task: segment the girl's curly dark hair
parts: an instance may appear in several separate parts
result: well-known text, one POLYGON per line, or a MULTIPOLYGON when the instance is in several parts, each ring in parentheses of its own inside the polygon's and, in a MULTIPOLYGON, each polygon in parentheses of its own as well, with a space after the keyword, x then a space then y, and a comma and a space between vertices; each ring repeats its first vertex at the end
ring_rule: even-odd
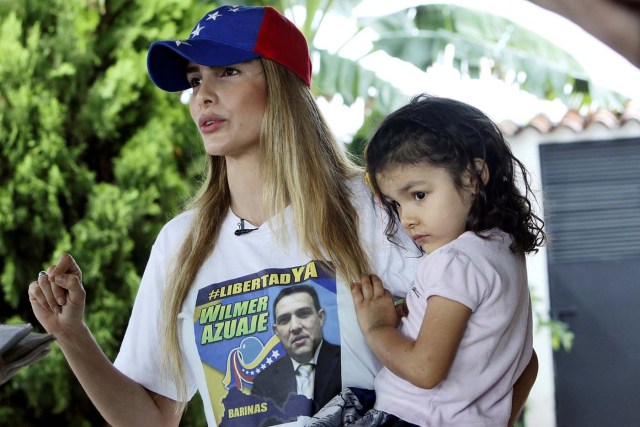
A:
MULTIPOLYGON (((415 165, 425 162, 431 165, 447 169, 458 189, 462 188, 462 174, 469 169, 475 174, 478 188, 466 222, 466 229, 484 237, 480 233, 497 227, 513 237, 511 250, 516 253, 527 253, 534 252, 545 243, 544 221, 532 212, 530 199, 535 200, 529 182, 529 176, 524 166, 512 153, 500 130, 486 115, 476 108, 462 102, 450 99, 430 96, 422 94, 412 99, 410 103, 389 115, 380 125, 365 150, 368 179, 375 193, 381 195, 375 176, 391 165, 415 165), (485 186, 478 170, 473 166, 478 158, 483 160, 489 171, 489 179, 485 186), (517 174, 521 180, 522 193, 516 185, 517 174)), ((389 239, 398 228, 399 218, 395 206, 381 200, 391 219, 385 231, 389 239)))

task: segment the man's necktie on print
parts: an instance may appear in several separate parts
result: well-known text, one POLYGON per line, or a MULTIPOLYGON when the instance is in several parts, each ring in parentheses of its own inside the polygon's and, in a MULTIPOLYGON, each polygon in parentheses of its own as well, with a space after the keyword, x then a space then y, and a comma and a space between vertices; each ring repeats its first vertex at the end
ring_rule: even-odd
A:
POLYGON ((298 394, 303 395, 311 399, 313 398, 313 384, 311 380, 311 375, 314 369, 314 365, 310 363, 300 364, 297 369, 296 374, 298 378, 298 394))

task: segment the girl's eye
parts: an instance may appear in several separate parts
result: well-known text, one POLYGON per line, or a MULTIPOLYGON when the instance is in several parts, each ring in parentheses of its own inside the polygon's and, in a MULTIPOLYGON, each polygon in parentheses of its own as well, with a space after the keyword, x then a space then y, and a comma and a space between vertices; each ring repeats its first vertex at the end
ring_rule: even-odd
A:
POLYGON ((417 192, 413 194, 415 195, 414 196, 415 200, 419 201, 424 199, 426 197, 426 193, 424 192, 417 192))
POLYGON ((199 77, 193 77, 189 79, 189 83, 192 88, 194 88, 200 85, 201 83, 201 78, 199 77))
POLYGON ((239 72, 239 70, 231 67, 226 67, 223 71, 222 73, 222 77, 232 76, 238 74, 239 72))

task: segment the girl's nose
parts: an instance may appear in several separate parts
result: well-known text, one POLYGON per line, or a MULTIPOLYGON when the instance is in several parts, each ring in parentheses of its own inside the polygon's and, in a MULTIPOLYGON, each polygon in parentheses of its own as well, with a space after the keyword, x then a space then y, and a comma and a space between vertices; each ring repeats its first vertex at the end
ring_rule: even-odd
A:
POLYGON ((400 214, 400 219, 401 225, 405 228, 410 229, 414 227, 417 223, 418 222, 417 217, 410 212, 406 210, 403 210, 400 214))

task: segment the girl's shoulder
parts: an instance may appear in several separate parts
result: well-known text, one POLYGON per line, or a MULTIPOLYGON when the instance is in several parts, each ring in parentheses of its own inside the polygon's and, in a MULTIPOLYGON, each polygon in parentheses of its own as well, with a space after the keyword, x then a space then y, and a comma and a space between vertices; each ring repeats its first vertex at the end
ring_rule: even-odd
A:
POLYGON ((469 267, 477 267, 486 268, 486 264, 494 264, 496 260, 510 258, 511 250, 509 249, 512 239, 510 235, 498 229, 494 229, 481 233, 481 237, 473 232, 469 231, 465 232, 461 236, 425 257, 423 263, 444 265, 455 259, 459 262, 469 264, 469 267))
POLYGON ((497 252, 508 251, 512 241, 512 236, 497 228, 481 232, 479 235, 474 232, 470 231, 465 232, 459 237, 447 245, 440 248, 447 251, 465 254, 474 258, 484 256, 490 256, 497 252))
POLYGON ((468 277, 472 275, 485 278, 504 277, 524 267, 524 259, 510 251, 512 239, 509 234, 497 229, 492 229, 479 236, 472 232, 465 232, 459 238, 440 248, 424 258, 418 269, 420 275, 438 276, 448 274, 452 271, 460 271, 464 272, 463 276, 468 277))

